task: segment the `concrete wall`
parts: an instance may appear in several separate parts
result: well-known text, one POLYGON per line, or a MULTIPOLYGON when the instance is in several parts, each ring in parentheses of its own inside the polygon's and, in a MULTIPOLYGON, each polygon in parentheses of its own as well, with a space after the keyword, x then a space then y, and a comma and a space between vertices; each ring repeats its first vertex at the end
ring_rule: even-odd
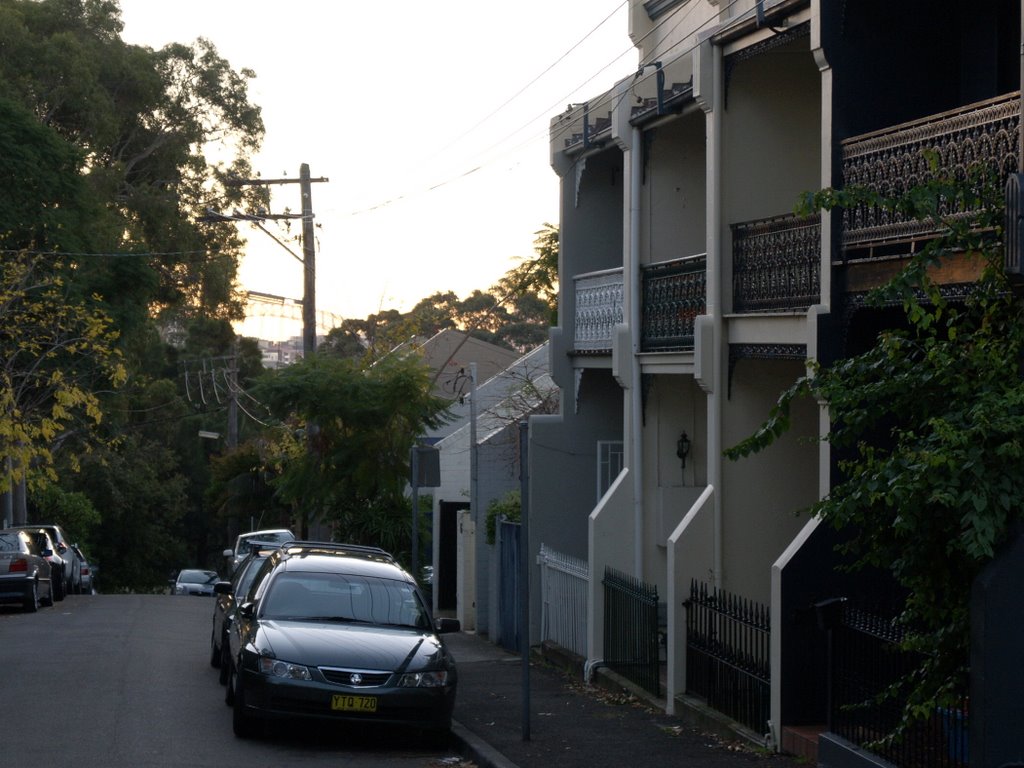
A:
MULTIPOLYGON (((797 534, 808 518, 796 514, 818 499, 818 407, 816 402, 804 399, 793 403, 790 431, 769 448, 740 461, 724 461, 722 489, 723 587, 746 598, 765 603, 770 602, 770 567, 797 534)), ((780 393, 804 373, 803 361, 739 360, 733 372, 730 397, 723 416, 723 448, 729 448, 752 434, 764 420, 780 393)))
POLYGON ((705 122, 703 113, 693 112, 650 132, 649 154, 646 165, 646 182, 641 189, 641 263, 654 263, 702 253, 706 251, 705 223, 706 215, 705 168, 705 122))

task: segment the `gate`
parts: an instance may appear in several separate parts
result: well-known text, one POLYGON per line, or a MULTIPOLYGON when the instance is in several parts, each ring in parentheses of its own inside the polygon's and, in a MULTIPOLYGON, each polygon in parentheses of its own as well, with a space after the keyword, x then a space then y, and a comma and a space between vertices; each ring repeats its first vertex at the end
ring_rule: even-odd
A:
POLYGON ((686 601, 687 642, 686 669, 687 691, 703 698, 708 706, 728 716, 759 734, 766 733, 770 716, 770 612, 768 606, 743 599, 716 588, 710 591, 706 584, 691 581, 690 597, 686 601))
POLYGON ((609 668, 627 678, 655 696, 660 696, 660 670, 658 624, 658 602, 657 587, 606 566, 604 579, 605 615, 604 633, 605 663, 609 668))
POLYGON ((520 541, 521 524, 502 520, 499 526, 499 548, 498 631, 497 643, 507 650, 517 652, 521 651, 520 644, 519 594, 520 586, 520 541))

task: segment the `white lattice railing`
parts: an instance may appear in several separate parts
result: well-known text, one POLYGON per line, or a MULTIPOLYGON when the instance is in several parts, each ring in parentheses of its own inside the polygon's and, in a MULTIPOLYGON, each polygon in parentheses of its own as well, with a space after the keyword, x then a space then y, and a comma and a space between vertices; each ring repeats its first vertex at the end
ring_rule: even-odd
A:
POLYGON ((575 351, 596 352, 610 352, 613 329, 615 325, 623 322, 623 308, 624 296, 622 268, 618 268, 575 276, 574 281, 575 290, 574 347, 575 351))
POLYGON ((589 570, 587 561, 557 552, 542 544, 538 560, 541 570, 542 616, 541 637, 542 641, 551 641, 583 658, 587 657, 586 623, 589 570))

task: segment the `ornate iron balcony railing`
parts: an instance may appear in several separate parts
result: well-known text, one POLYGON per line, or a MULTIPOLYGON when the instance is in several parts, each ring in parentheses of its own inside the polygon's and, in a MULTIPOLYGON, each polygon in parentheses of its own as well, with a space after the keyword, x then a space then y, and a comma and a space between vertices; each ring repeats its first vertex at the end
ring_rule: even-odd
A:
POLYGON ((803 310, 820 301, 821 235, 820 222, 817 216, 803 217, 788 215, 770 219, 732 224, 733 248, 733 310, 738 313, 803 310))
POLYGON ((694 256, 642 266, 642 325, 641 348, 644 352, 685 350, 694 348, 694 319, 706 311, 706 254, 694 256))
POLYGON ((624 321, 624 289, 622 268, 618 268, 576 276, 574 282, 576 302, 575 307, 575 325, 574 350, 578 352, 610 352, 613 328, 624 321))
MULTIPOLYGON (((1019 151, 1020 91, 842 141, 843 182, 845 186, 865 186, 886 195, 899 196, 918 184, 938 177, 967 178, 973 169, 980 166, 995 170, 1001 189, 1008 175, 1017 171, 1019 151), (923 150, 932 150, 938 155, 938 167, 933 170, 923 150)), ((906 241, 926 236, 935 230, 930 222, 910 219, 873 207, 863 205, 843 211, 842 246, 847 250, 893 241, 906 241)), ((947 210, 945 214, 956 214, 956 210, 947 210)))

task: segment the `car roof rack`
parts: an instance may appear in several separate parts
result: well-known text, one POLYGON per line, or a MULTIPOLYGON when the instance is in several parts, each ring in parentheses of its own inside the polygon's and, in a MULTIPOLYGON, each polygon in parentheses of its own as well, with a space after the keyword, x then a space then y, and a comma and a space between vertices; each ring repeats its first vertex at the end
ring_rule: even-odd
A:
POLYGON ((363 554, 372 554, 385 557, 395 562, 394 556, 389 552, 381 548, 373 546, 343 543, 305 540, 295 540, 279 545, 282 550, 301 549, 314 549, 363 554))

